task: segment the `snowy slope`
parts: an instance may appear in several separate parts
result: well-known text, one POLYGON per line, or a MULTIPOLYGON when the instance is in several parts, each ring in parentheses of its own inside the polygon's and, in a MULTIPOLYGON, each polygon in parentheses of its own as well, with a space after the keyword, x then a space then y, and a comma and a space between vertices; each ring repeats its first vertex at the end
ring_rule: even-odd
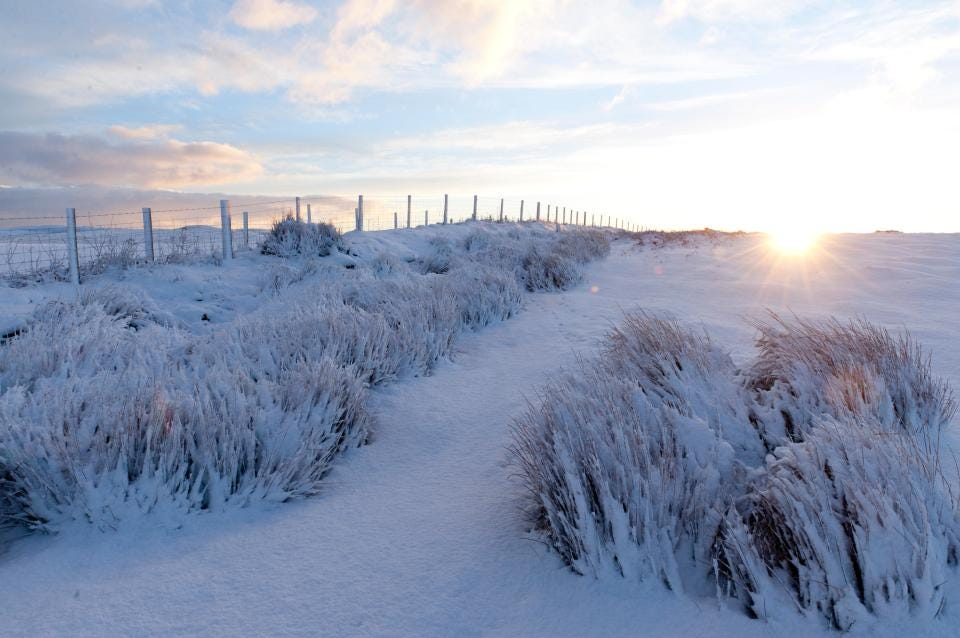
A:
MULTIPOLYGON (((181 529, 152 528, 149 520, 106 534, 78 528, 56 537, 32 537, 14 544, 0 559, 0 635, 318 635, 337 636, 476 635, 825 636, 817 620, 794 617, 762 623, 709 599, 694 601, 670 594, 658 586, 615 581, 598 582, 571 574, 545 546, 527 537, 518 504, 521 496, 506 464, 510 422, 552 372, 591 351, 602 333, 626 311, 642 308, 671 311, 687 322, 700 322, 745 360, 754 333, 744 319, 768 307, 805 314, 861 315, 892 328, 907 326, 933 355, 934 369, 960 388, 960 346, 955 319, 960 315, 960 235, 830 237, 816 256, 780 260, 757 236, 650 251, 619 241, 609 259, 588 267, 586 283, 569 293, 532 295, 519 317, 463 338, 456 360, 440 365, 433 376, 404 381, 374 392, 379 424, 372 444, 350 453, 331 473, 325 493, 308 501, 213 516, 188 518, 181 529)), ((178 282, 170 269, 129 274, 168 310, 202 331, 199 315, 215 307, 211 320, 225 320, 256 305, 259 261, 251 258, 228 267, 182 267, 178 282)), ((908 622, 854 628, 854 635, 954 636, 960 626, 960 588, 953 582, 945 619, 917 627, 908 622)), ((421 235, 385 232, 366 235, 360 250, 416 251, 421 235)), ((4 299, 0 306, 15 320, 34 300, 57 292, 32 289, 4 299)))

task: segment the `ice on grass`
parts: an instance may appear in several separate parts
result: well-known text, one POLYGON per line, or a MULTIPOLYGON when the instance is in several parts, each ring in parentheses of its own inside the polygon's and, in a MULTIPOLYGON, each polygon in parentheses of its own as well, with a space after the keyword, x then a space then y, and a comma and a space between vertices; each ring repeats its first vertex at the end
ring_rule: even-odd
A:
POLYGON ((514 454, 526 487, 532 525, 576 572, 601 576, 613 573, 633 580, 661 582, 671 589, 701 592, 712 586, 719 596, 735 598, 754 617, 778 616, 787 607, 820 614, 830 626, 845 631, 866 615, 933 617, 943 611, 945 574, 957 564, 960 535, 957 504, 932 435, 951 420, 955 404, 949 387, 931 373, 928 360, 909 335, 895 336, 865 321, 787 321, 774 316, 772 323, 758 323, 757 359, 743 371, 708 336, 667 318, 643 313, 630 315, 608 335, 601 356, 557 377, 515 425, 514 454))

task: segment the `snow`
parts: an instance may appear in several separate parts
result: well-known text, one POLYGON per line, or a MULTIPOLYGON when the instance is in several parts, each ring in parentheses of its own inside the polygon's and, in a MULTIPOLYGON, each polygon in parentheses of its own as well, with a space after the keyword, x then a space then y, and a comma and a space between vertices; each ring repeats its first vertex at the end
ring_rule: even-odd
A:
MULTIPOLYGON (((895 330, 906 326, 933 356, 933 370, 960 388, 960 349, 955 324, 960 312, 960 235, 851 235, 826 238, 818 253, 804 258, 782 258, 768 251, 762 237, 748 236, 653 249, 618 240, 609 259, 587 266, 584 283, 569 292, 529 295, 519 316, 463 336, 452 361, 441 362, 430 376, 407 379, 373 391, 371 409, 379 421, 370 445, 351 451, 331 472, 320 495, 304 501, 184 518, 175 524, 146 517, 105 533, 80 524, 53 537, 33 536, 14 542, 0 559, 0 635, 265 635, 392 636, 489 635, 830 636, 819 618, 795 616, 764 621, 750 620, 735 606, 668 592, 660 584, 577 576, 526 530, 521 489, 507 462, 511 423, 556 371, 594 353, 601 337, 630 310, 670 312, 689 324, 700 324, 741 363, 751 357, 754 331, 746 319, 761 316, 766 308, 816 317, 860 315, 895 330)), ((261 287, 267 267, 280 261, 250 254, 227 265, 170 266, 113 273, 105 278, 141 289, 192 330, 200 332, 253 311, 268 300, 261 287)), ((854 636, 955 636, 960 585, 949 582, 945 615, 937 621, 896 620, 851 629, 854 636)), ((379 232, 349 238, 360 258, 386 251, 402 258, 425 252, 433 235, 467 232, 456 227, 421 231, 379 232)), ((0 291, 0 315, 13 327, 42 300, 71 293, 65 285, 0 291)))

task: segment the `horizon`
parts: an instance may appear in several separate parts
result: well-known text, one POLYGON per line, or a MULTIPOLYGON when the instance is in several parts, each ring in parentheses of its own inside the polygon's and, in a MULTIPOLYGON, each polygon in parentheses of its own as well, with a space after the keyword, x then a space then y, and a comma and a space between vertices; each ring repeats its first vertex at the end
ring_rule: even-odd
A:
POLYGON ((50 1, 10 7, 0 32, 4 36, 0 149, 0 194, 38 189, 100 189, 104 203, 131 191, 246 196, 440 194, 525 198, 603 212, 644 227, 764 231, 871 232, 888 228, 908 232, 960 232, 950 159, 959 142, 960 2, 851 3, 720 0, 608 1, 602 8, 580 1, 529 0, 525 2, 352 0, 341 2, 246 0, 168 5, 152 0, 112 0, 90 7, 50 1))

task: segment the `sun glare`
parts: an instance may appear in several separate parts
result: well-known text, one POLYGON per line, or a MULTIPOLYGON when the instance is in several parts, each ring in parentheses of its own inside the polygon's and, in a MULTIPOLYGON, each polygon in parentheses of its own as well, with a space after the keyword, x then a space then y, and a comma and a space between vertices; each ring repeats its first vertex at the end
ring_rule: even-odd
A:
POLYGON ((785 228, 772 231, 768 234, 771 247, 776 251, 782 254, 792 256, 799 256, 807 253, 815 246, 819 238, 819 234, 809 229, 795 227, 791 228, 785 228))

